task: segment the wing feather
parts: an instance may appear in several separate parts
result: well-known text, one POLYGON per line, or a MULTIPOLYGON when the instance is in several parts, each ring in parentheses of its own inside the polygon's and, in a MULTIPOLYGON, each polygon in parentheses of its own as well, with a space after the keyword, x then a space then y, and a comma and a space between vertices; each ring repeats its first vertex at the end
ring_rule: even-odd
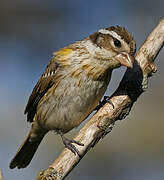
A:
POLYGON ((60 64, 57 62, 56 62, 54 58, 52 58, 46 68, 44 72, 41 76, 39 80, 35 86, 30 96, 24 112, 24 114, 27 114, 27 121, 32 122, 36 112, 38 104, 41 99, 48 90, 50 88, 54 85, 55 81, 54 81, 57 69, 59 68, 60 64))

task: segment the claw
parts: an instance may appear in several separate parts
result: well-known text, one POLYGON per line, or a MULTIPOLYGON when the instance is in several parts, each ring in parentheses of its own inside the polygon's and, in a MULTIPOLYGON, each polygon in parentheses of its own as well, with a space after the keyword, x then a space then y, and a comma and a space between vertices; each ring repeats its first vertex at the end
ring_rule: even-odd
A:
POLYGON ((108 96, 104 96, 104 101, 107 102, 112 105, 112 106, 114 110, 114 105, 110 99, 110 97, 108 96))
POLYGON ((80 154, 76 147, 72 144, 71 143, 69 144, 64 144, 67 149, 68 149, 76 155, 77 153, 79 155, 80 154))
POLYGON ((84 144, 78 141, 72 139, 71 141, 70 139, 71 143, 74 143, 81 146, 84 146, 84 144))
POLYGON ((110 97, 108 96, 104 96, 104 98, 101 102, 100 100, 99 103, 95 109, 94 110, 98 111, 102 106, 108 102, 108 103, 112 105, 112 106, 114 110, 114 105, 110 99, 110 97))
POLYGON ((77 153, 78 155, 81 159, 81 155, 77 148, 71 143, 74 143, 78 145, 83 146, 84 146, 84 144, 78 141, 72 139, 72 140, 67 139, 63 134, 64 133, 60 132, 59 133, 61 136, 63 143, 66 149, 67 148, 68 149, 76 155, 77 153))
POLYGON ((99 101, 99 103, 94 110, 97 111, 104 105, 103 101, 99 101))

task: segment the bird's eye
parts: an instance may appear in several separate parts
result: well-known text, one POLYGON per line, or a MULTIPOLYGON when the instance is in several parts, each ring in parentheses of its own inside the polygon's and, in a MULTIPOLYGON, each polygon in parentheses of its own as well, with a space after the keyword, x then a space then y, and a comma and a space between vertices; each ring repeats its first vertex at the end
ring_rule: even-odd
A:
POLYGON ((114 40, 114 45, 119 48, 121 47, 121 42, 119 40, 115 39, 114 40))

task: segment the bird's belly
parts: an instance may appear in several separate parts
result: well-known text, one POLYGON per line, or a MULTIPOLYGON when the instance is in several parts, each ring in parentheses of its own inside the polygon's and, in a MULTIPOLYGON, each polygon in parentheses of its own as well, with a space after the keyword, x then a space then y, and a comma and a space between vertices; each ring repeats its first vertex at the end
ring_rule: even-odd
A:
POLYGON ((106 90, 108 82, 98 81, 91 81, 85 82, 79 86, 77 86, 77 84, 75 80, 69 79, 69 81, 67 80, 61 82, 55 90, 50 93, 49 94, 46 103, 42 103, 39 105, 38 112, 38 117, 37 119, 42 126, 48 130, 60 130, 64 133, 65 133, 78 126, 94 109, 97 105, 99 101, 100 101, 106 90))

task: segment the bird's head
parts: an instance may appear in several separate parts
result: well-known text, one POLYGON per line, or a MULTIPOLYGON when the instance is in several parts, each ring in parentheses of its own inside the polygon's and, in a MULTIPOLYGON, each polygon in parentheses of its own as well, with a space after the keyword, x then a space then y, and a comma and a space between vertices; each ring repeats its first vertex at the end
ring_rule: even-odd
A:
POLYGON ((101 29, 93 34, 89 36, 90 46, 89 44, 87 49, 88 49, 93 56, 99 59, 103 62, 104 61, 108 61, 108 66, 112 69, 119 67, 122 65, 127 67, 130 68, 133 66, 134 59, 134 55, 136 50, 136 46, 132 36, 131 35, 125 28, 117 26, 116 27, 112 26, 112 27, 101 29))

